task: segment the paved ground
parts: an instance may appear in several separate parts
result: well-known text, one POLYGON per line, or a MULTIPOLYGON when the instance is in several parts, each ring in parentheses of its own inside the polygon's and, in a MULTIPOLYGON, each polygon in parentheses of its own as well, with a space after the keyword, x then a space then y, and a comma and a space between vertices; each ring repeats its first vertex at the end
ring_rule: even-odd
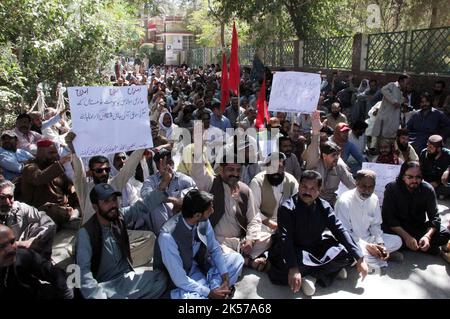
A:
MULTIPOLYGON (((362 283, 355 269, 348 269, 348 280, 336 280, 330 287, 324 288, 317 286, 316 294, 312 297, 313 299, 326 298, 354 299, 359 298, 386 298, 390 299, 399 298, 414 298, 418 299, 439 298, 450 299, 450 264, 446 263, 440 256, 430 256, 423 254, 404 251, 405 259, 402 263, 391 262, 385 275, 368 275, 362 283)), ((272 285, 266 273, 261 273, 245 268, 242 279, 236 285, 236 292, 234 298, 249 299, 284 299, 309 298, 301 293, 293 294, 288 287, 272 285)), ((58 233, 56 243, 53 252, 53 259, 64 269, 71 261, 67 247, 70 247, 73 234, 58 233)), ((446 224, 450 219, 450 201, 440 201, 439 209, 442 221, 446 224)), ((152 241, 142 249, 151 251, 152 241)), ((145 256, 150 258, 146 252, 145 256)))
MULTIPOLYGON (((362 283, 355 269, 348 269, 348 279, 344 280, 337 279, 330 287, 324 288, 317 286, 316 294, 311 298, 315 299, 324 298, 340 298, 345 299, 372 298, 376 299, 381 298, 396 299, 394 298, 440 299, 445 298, 450 299, 450 264, 446 263, 440 256, 430 256, 418 253, 404 251, 405 259, 402 263, 391 262, 385 275, 371 274, 362 283)), ((266 273, 259 273, 253 270, 245 269, 243 277, 236 285, 236 292, 234 298, 253 299, 265 298, 280 299, 310 298, 301 293, 294 294, 288 287, 272 285, 266 273)), ((450 201, 440 201, 439 209, 442 221, 446 223, 450 220, 450 201)))

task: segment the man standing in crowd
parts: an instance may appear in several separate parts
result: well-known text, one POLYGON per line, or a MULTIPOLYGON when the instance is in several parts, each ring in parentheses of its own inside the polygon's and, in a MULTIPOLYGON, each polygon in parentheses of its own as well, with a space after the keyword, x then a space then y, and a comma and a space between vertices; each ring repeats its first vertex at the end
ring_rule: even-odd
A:
POLYGON ((377 137, 392 138, 392 139, 396 137, 396 133, 399 128, 400 122, 400 114, 402 103, 409 103, 403 95, 409 85, 411 80, 408 75, 400 75, 397 82, 393 82, 389 83, 382 88, 381 91, 383 95, 381 106, 376 117, 372 133, 372 136, 377 137))

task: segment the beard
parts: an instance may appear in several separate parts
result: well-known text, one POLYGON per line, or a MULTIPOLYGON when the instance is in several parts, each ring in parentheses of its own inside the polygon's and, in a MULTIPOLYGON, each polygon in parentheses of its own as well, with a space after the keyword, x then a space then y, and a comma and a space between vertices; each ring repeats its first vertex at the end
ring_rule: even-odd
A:
POLYGON ((408 143, 403 144, 397 143, 399 149, 403 152, 407 151, 408 147, 408 143))
POLYGON ((332 117, 336 119, 339 117, 339 112, 331 112, 332 117))
POLYGON ((55 161, 47 158, 42 158, 40 159, 36 159, 36 161, 40 167, 45 168, 46 168, 52 165, 55 161))
POLYGON ((269 184, 271 184, 273 186, 277 186, 281 184, 283 182, 284 178, 284 172, 282 173, 268 174, 267 177, 269 184))
POLYGON ((438 153, 427 153, 427 158, 433 159, 434 160, 436 158, 437 154, 438 153))
POLYGON ((228 176, 227 180, 225 181, 227 185, 231 188, 235 187, 238 183, 240 178, 240 176, 228 176))
POLYGON ((1 205, 0 208, 0 215, 9 215, 7 214, 11 211, 12 207, 13 206, 5 205, 1 205))
POLYGON ((104 218, 110 222, 116 221, 117 220, 119 215, 119 211, 118 208, 113 208, 107 211, 99 210, 99 214, 104 218))
POLYGON ((108 183, 109 175, 104 176, 100 177, 98 177, 94 175, 92 176, 93 178, 94 184, 107 183, 108 183))

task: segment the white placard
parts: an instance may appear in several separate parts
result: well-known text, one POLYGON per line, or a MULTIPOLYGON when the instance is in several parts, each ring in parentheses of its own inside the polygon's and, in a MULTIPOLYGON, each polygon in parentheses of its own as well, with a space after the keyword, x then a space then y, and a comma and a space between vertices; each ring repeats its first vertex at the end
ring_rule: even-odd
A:
POLYGON ((74 141, 75 150, 80 157, 88 157, 96 155, 103 155, 153 147, 148 113, 147 86, 130 86, 128 87, 69 87, 68 91, 70 108, 72 116, 73 130, 77 135, 74 141))
POLYGON ((320 74, 315 73, 293 72, 278 72, 274 74, 269 103, 268 111, 273 111, 299 113, 311 113, 316 110, 320 94, 321 79, 320 74))
POLYGON ((384 197, 384 193, 386 185, 391 182, 395 181, 395 180, 398 175, 400 171, 401 165, 379 164, 380 163, 362 162, 362 169, 368 169, 374 171, 376 174, 376 179, 375 194, 378 196, 380 205, 382 205, 384 197))

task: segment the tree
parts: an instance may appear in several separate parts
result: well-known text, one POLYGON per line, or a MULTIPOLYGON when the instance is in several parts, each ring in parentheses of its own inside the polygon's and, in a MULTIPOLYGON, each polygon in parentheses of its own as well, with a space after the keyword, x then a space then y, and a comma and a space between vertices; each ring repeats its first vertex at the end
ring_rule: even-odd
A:
POLYGON ((248 22, 254 21, 258 19, 262 19, 267 15, 273 13, 279 13, 282 9, 288 13, 296 34, 299 39, 314 36, 320 36, 323 29, 328 29, 331 33, 338 34, 345 33, 348 29, 346 24, 339 19, 340 13, 345 10, 348 0, 284 0, 280 1, 260 0, 251 0, 243 2, 239 2, 231 0, 220 0, 221 7, 234 14, 238 17, 248 22))
MULTIPOLYGON (((6 94, 14 99, 4 100, 0 106, 4 112, 7 104, 24 102, 29 105, 36 99, 36 88, 39 83, 45 83, 47 87, 56 88, 57 82, 63 82, 66 86, 87 85, 95 85, 104 82, 100 71, 109 65, 111 60, 117 52, 126 47, 136 47, 142 35, 142 29, 136 24, 137 8, 122 0, 78 0, 74 1, 66 0, 3 0, 0 4, 0 44, 6 51, 7 60, 15 61, 12 66, 5 63, 0 62, 0 95, 5 96, 5 92, 11 91, 15 94, 6 94), (18 100, 17 95, 23 98, 18 100)), ((50 102, 54 95, 54 91, 46 92, 50 102)))
MULTIPOLYGON (((225 17, 220 17, 219 11, 222 10, 216 6, 216 2, 212 0, 202 0, 200 8, 188 10, 187 23, 188 29, 196 35, 197 44, 207 47, 217 47, 219 44, 221 48, 225 48, 231 40, 232 15, 230 14, 225 17)), ((240 40, 244 42, 248 41, 249 29, 248 23, 238 20, 236 22, 240 40)))

